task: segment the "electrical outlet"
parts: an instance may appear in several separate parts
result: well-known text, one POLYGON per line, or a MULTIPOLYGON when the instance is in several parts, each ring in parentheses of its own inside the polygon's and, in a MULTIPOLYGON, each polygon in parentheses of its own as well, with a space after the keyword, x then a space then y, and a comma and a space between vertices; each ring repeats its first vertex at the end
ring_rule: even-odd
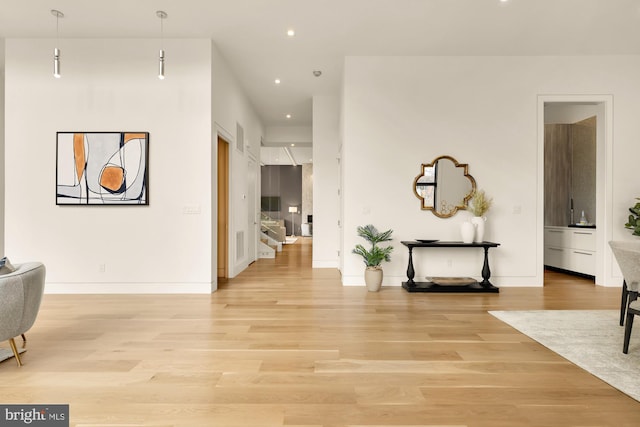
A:
POLYGON ((447 265, 448 267, 452 267, 452 259, 448 259, 447 261, 447 265))
POLYGON ((99 272, 103 273, 106 272, 106 264, 102 263, 104 264, 99 264, 99 269, 98 267, 99 272))

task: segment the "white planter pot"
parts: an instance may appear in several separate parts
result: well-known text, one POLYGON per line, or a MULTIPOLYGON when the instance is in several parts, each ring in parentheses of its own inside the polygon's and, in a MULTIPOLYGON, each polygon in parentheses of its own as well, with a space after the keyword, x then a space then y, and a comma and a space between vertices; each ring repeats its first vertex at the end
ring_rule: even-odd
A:
POLYGON ((485 224, 486 219, 487 218, 483 217, 476 216, 471 218, 471 223, 474 225, 475 229, 475 237, 473 241, 476 242, 484 242, 484 238, 485 224))
POLYGON ((463 222, 460 226, 460 230, 463 244, 464 243, 473 243, 475 234, 475 227, 471 222, 465 221, 467 222, 463 222))
POLYGON ((366 267, 364 274, 365 283, 369 292, 376 292, 380 290, 382 284, 383 276, 383 272, 382 268, 378 266, 379 267, 366 267))

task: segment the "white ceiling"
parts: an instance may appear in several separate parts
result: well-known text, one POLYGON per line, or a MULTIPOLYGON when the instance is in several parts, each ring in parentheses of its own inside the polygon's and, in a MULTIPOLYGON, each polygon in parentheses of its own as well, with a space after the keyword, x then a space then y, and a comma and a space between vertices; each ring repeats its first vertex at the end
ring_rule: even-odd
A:
MULTIPOLYGON (((55 19, 50 12, 51 8, 61 10, 66 16, 60 20, 60 38, 102 38, 107 37, 158 38, 160 24, 155 12, 162 9, 169 14, 164 23, 164 37, 169 38, 210 38, 214 40, 241 83, 266 126, 311 126, 311 98, 317 94, 339 94, 344 56, 377 55, 559 55, 640 54, 640 23, 639 0, 443 0, 108 0, 0 0, 0 38, 29 37, 55 37, 55 19), (288 28, 295 28, 296 36, 290 39, 285 33, 288 28), (314 77, 312 70, 322 70, 322 77, 314 77), (274 83, 275 77, 283 81, 278 87, 274 83)), ((167 51, 167 68, 172 65, 167 51)))
POLYGON ((263 165, 301 165, 307 163, 312 163, 312 147, 290 147, 284 146, 280 147, 262 146, 260 152, 260 160, 263 165))

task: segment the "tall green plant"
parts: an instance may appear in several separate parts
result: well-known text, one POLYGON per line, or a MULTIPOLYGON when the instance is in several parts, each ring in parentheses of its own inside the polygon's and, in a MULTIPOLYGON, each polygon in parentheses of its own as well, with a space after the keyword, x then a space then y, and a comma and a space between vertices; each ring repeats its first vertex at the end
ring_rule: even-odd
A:
POLYGON ((381 247, 377 245, 383 242, 392 240, 391 235, 393 231, 389 230, 380 233, 373 225, 369 224, 369 225, 357 227, 357 235, 371 243, 371 249, 367 249, 358 243, 353 250, 352 253, 362 256, 364 262, 367 267, 379 267, 382 261, 390 261, 390 253, 394 250, 392 246, 381 247))
MULTIPOLYGON (((637 202, 634 206, 629 208, 631 214, 628 218, 628 222, 625 224, 625 228, 633 230, 632 234, 640 237, 640 202, 637 202)), ((640 200, 640 198, 636 198, 636 200, 640 200)))

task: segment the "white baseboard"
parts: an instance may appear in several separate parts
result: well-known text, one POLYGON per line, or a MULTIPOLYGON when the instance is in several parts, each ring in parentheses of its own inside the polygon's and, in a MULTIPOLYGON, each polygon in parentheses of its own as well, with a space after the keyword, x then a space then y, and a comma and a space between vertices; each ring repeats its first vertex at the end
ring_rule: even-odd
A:
POLYGON ((319 261, 313 260, 312 263, 312 268, 338 268, 338 262, 337 260, 333 261, 319 261))
POLYGON ((44 292, 47 294, 208 294, 212 293, 212 283, 46 283, 44 292))

